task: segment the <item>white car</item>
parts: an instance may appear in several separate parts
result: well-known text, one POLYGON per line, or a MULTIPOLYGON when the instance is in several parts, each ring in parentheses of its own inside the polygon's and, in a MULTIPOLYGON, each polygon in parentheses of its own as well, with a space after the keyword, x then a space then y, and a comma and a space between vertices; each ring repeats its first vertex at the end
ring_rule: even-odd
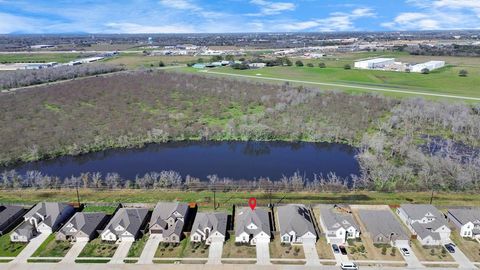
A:
POLYGON ((410 256, 410 252, 407 248, 401 247, 403 248, 400 248, 401 253, 405 256, 408 257, 406 256, 410 256))
POLYGON ((345 263, 341 263, 341 266, 340 264, 342 270, 357 270, 359 269, 357 265, 355 263, 349 262, 343 262, 345 263))

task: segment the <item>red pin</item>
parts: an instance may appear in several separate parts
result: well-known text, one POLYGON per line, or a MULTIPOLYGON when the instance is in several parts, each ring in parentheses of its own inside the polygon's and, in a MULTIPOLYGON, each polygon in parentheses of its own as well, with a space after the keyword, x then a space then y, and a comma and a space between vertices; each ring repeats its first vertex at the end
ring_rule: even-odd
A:
POLYGON ((256 198, 252 198, 254 197, 250 198, 248 202, 250 207, 252 210, 252 211, 256 209, 255 208, 257 204, 256 198))

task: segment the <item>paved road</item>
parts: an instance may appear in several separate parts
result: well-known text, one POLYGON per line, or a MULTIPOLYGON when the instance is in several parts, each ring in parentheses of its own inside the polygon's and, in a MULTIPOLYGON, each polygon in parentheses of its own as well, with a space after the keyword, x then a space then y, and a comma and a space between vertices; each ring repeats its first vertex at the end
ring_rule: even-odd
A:
POLYGON ((50 234, 46 233, 41 233, 34 238, 30 240, 30 241, 27 245, 20 253, 11 263, 25 263, 33 254, 43 242, 47 239, 50 234))
POLYGON ((402 245, 398 246, 398 249, 402 248, 406 248, 408 251, 409 249, 410 255, 405 257, 403 253, 399 251, 402 256, 407 264, 407 268, 420 268, 424 267, 421 263, 418 258, 414 253, 409 245, 402 245))
POLYGON ((309 242, 305 242, 304 244, 303 242, 303 247, 306 261, 306 265, 318 266, 321 265, 319 261, 319 258, 316 247, 315 242, 311 243, 309 242))
POLYGON ((269 241, 257 241, 256 246, 257 265, 269 265, 271 264, 270 260, 269 241))
POLYGON ((395 93, 416 95, 425 96, 429 96, 447 98, 457 99, 468 100, 480 101, 480 98, 465 96, 442 94, 429 93, 417 91, 407 90, 400 90, 387 88, 377 87, 362 86, 354 84, 327 83, 309 81, 269 77, 258 76, 250 75, 236 74, 219 72, 207 70, 202 71, 208 74, 215 74, 227 76, 249 78, 277 81, 298 83, 327 86, 347 88, 372 91, 395 93))
POLYGON ((212 238, 212 241, 209 248, 209 254, 207 264, 221 264, 222 256, 223 249, 224 239, 223 237, 214 237, 216 238, 212 238))
POLYGON ((115 253, 109 263, 112 264, 123 264, 124 262, 124 260, 127 256, 130 248, 133 243, 133 241, 127 241, 123 240, 125 241, 120 242, 115 253))
POLYGON ((450 253, 450 254, 453 258, 459 265, 459 268, 462 269, 475 269, 475 267, 474 265, 459 248, 455 247, 455 253, 450 253))
POLYGON ((81 252, 88 242, 89 241, 82 241, 78 242, 75 242, 73 245, 64 257, 61 262, 62 263, 75 263, 75 261, 78 256, 81 252))
POLYGON ((162 240, 162 236, 157 234, 151 234, 148 239, 140 256, 138 262, 138 264, 152 264, 155 253, 159 245, 162 240))

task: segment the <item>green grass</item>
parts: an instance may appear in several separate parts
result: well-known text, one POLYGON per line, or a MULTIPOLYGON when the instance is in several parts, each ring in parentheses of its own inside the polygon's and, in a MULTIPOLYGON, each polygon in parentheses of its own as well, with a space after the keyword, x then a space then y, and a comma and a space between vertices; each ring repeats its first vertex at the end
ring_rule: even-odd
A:
POLYGON ((94 263, 107 263, 111 260, 109 259, 100 259, 96 260, 90 259, 83 259, 79 258, 81 259, 77 259, 76 258, 75 263, 85 263, 89 264, 94 263))
POLYGON ((65 255, 71 247, 73 245, 67 241, 56 241, 55 238, 55 234, 52 234, 48 236, 48 237, 40 246, 34 253, 32 256, 35 257, 64 257, 65 255))
POLYGON ((21 243, 14 243, 10 242, 10 234, 6 234, 1 236, 0 237, 0 257, 16 257, 23 249, 26 245, 27 244, 21 243))
POLYGON ((52 62, 65 63, 73 60, 79 58, 83 57, 82 54, 74 53, 27 53, 23 54, 0 54, 0 63, 39 63, 52 62))
POLYGON ((61 261, 61 259, 37 259, 33 258, 31 259, 27 259, 27 262, 30 263, 57 263, 61 261))
POLYGON ((117 245, 112 243, 103 242, 100 238, 96 238, 88 243, 84 248, 80 254, 79 257, 112 257, 117 249, 117 245))
POLYGON ((149 237, 149 234, 144 234, 143 237, 134 242, 133 243, 128 253, 127 257, 140 257, 140 256, 149 237))
POLYGON ((82 212, 101 212, 107 214, 113 214, 117 207, 118 206, 100 206, 90 205, 86 205, 82 212))

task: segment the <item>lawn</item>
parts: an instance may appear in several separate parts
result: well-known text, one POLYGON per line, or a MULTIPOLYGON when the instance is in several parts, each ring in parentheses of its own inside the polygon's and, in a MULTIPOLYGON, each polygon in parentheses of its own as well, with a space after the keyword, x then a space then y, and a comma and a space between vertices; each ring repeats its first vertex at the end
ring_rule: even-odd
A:
POLYGON ((464 238, 460 237, 459 233, 457 230, 453 230, 451 234, 450 238, 465 255, 473 262, 480 262, 480 243, 475 240, 468 238, 464 238))
POLYGON ((18 255, 23 249, 26 245, 26 243, 14 243, 10 242, 10 234, 6 234, 1 236, 0 237, 0 257, 14 257, 18 255))
POLYGON ((64 63, 83 57, 88 57, 78 53, 23 53, 21 54, 0 54, 0 63, 38 63, 53 62, 64 63))
POLYGON ((418 240, 412 240, 411 243, 412 249, 414 253, 418 258, 421 261, 454 261, 453 259, 447 251, 443 246, 422 246, 418 240))
POLYGON ((133 243, 129 250, 127 257, 140 257, 141 254, 145 246, 145 245, 148 240, 150 235, 148 234, 144 234, 142 237, 134 242, 133 243))
POLYGON ((348 253, 348 257, 353 260, 374 260, 374 252, 369 251, 364 244, 361 239, 349 239, 347 249, 348 253))
POLYGON ((101 212, 106 214, 109 215, 113 214, 117 207, 118 206, 100 206, 90 205, 86 205, 82 212, 101 212))
POLYGON ((111 243, 103 242, 100 238, 96 238, 88 243, 84 248, 80 254, 79 257, 112 257, 117 249, 118 245, 111 243))
POLYGON ((154 257, 157 258, 179 258, 183 257, 183 255, 184 251, 187 246, 188 242, 188 238, 184 238, 179 244, 161 243, 158 247, 154 257))
POLYGON ((256 247, 254 246, 243 244, 236 244, 235 241, 235 237, 233 236, 224 243, 222 258, 256 258, 256 247))
POLYGON ((35 257, 64 257, 65 255, 71 247, 72 245, 70 242, 66 241, 56 241, 55 238, 55 234, 50 234, 48 237, 40 246, 34 253, 32 256, 35 257))
POLYGON ((318 253, 320 259, 333 259, 335 258, 331 247, 330 244, 328 244, 325 236, 320 236, 316 244, 317 253, 318 253))
POLYGON ((304 259, 305 257, 302 245, 281 244, 280 239, 278 236, 278 238, 274 238, 274 239, 269 245, 270 249, 270 254, 271 258, 276 259, 280 258, 283 259, 304 259))
POLYGON ((198 243, 190 242, 190 238, 187 237, 187 242, 186 246, 182 255, 184 255, 181 257, 188 258, 208 258, 209 252, 209 246, 204 244, 202 241, 202 243, 198 243))
POLYGON ((128 69, 133 69, 141 67, 159 67, 159 63, 162 62, 166 65, 185 65, 190 62, 194 61, 198 59, 198 57, 190 56, 145 56, 140 53, 121 53, 119 57, 111 58, 105 61, 112 64, 121 64, 125 65, 128 69))
MULTIPOLYGON (((377 260, 387 260, 398 261, 402 261, 404 260, 398 249, 395 247, 393 247, 388 244, 373 244, 373 253, 374 253, 373 257, 377 260)), ((368 241, 366 238, 362 238, 363 243, 364 242, 368 241)))

